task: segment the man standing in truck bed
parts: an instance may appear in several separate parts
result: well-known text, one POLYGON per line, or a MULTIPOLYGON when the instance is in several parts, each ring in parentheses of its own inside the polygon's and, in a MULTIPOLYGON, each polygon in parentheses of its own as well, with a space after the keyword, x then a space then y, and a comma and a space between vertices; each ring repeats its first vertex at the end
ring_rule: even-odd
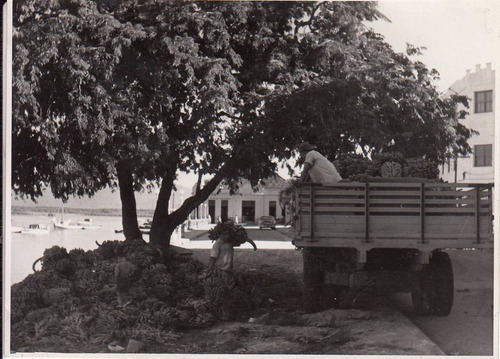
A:
POLYGON ((301 157, 304 161, 304 166, 300 177, 299 182, 305 182, 309 176, 311 181, 311 182, 324 184, 329 183, 335 183, 340 182, 342 178, 332 163, 325 157, 315 150, 315 148, 307 142, 303 142, 296 147, 299 152, 301 157))

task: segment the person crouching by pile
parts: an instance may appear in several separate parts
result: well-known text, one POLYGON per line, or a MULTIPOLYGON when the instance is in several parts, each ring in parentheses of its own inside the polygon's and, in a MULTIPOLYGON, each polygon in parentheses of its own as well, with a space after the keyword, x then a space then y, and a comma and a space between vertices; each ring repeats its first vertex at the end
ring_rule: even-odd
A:
POLYGON ((249 238, 245 229, 239 225, 235 225, 231 220, 219 223, 209 231, 209 238, 215 242, 211 250, 206 277, 204 282, 205 296, 205 300, 212 306, 216 316, 223 320, 233 320, 235 313, 235 305, 236 297, 235 292, 238 291, 237 284, 233 271, 233 267, 234 247, 242 244, 248 242, 257 250, 255 243, 249 238))

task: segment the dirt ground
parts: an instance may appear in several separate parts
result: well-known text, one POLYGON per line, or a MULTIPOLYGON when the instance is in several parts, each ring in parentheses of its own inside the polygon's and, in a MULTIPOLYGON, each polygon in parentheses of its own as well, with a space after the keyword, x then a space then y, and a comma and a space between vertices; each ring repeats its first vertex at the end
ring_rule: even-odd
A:
POLYGON ((356 309, 331 309, 311 314, 303 312, 302 253, 293 249, 258 249, 235 248, 234 269, 256 284, 247 282, 245 295, 256 300, 238 302, 241 308, 230 321, 200 322, 205 325, 191 325, 200 319, 208 321, 210 313, 196 310, 198 301, 188 301, 200 297, 200 283, 204 277, 204 267, 208 261, 211 249, 177 249, 169 265, 175 265, 177 272, 170 273, 162 263, 151 265, 160 255, 152 249, 139 244, 127 259, 138 265, 144 265, 143 274, 137 280, 137 294, 144 295, 146 288, 156 289, 141 301, 131 301, 129 306, 117 306, 115 290, 109 285, 99 286, 103 283, 111 283, 115 265, 114 252, 128 248, 122 242, 105 243, 95 252, 72 251, 68 254, 61 248, 54 247, 44 256, 43 271, 27 278, 25 283, 17 287, 13 315, 14 348, 19 352, 120 353, 205 354, 311 354, 364 355, 442 355, 443 351, 397 310, 387 305, 384 297, 368 297, 357 302, 356 309), (73 289, 80 293, 77 298, 66 290, 68 278, 80 284, 73 289), (38 297, 34 291, 43 290, 41 299, 46 305, 41 309, 32 302, 33 296, 38 297), (105 261, 94 261, 96 254, 111 258, 105 261), (67 280, 54 273, 58 271, 68 274, 67 280), (62 282, 52 288, 52 282, 56 279, 62 282), (258 305, 246 306, 250 302, 258 305))
MULTIPOLYGON (((444 354, 436 346, 403 316, 398 312, 387 307, 377 298, 366 307, 345 310, 332 309, 312 314, 304 314, 302 303, 302 253, 294 250, 260 250, 236 249, 234 261, 235 271, 263 271, 273 274, 268 282, 260 283, 261 292, 267 295, 266 305, 252 313, 251 317, 231 322, 220 322, 211 328, 180 333, 175 338, 166 348, 156 348, 164 353, 167 347, 170 353, 268 354, 310 354, 407 355, 415 354, 428 355, 444 354)), ((193 257, 205 263, 209 260, 209 251, 205 249, 189 249, 193 257)))

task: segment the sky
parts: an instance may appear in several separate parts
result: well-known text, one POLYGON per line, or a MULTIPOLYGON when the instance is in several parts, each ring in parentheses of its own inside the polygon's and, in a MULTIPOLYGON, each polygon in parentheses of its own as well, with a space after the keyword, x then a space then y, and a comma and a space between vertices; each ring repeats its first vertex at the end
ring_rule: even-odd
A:
MULTIPOLYGON (((484 68, 490 62, 495 70, 495 56, 500 43, 499 38, 500 33, 498 25, 500 22, 499 1, 471 0, 400 0, 396 1, 382 0, 379 4, 379 9, 391 22, 381 20, 366 24, 385 37, 385 41, 389 43, 396 52, 405 52, 407 42, 418 47, 426 47, 421 56, 411 57, 415 61, 421 61, 430 69, 435 68, 440 74, 440 80, 435 84, 440 91, 445 92, 451 84, 465 76, 467 69, 474 73, 477 64, 484 68)), ((194 184, 197 176, 181 174, 178 183, 183 185, 194 184)), ((286 171, 278 171, 284 178, 288 178, 286 171)))
POLYGON ((477 64, 485 67, 486 63, 491 63, 495 69, 494 60, 499 43, 498 10, 498 1, 470 0, 428 0, 412 1, 408 0, 392 1, 379 1, 379 10, 392 21, 378 21, 367 25, 384 36, 386 41, 398 52, 405 51, 406 43, 426 48, 422 56, 412 57, 412 59, 421 61, 429 68, 435 68, 440 74, 441 80, 436 84, 439 90, 444 91, 455 81, 465 76, 467 68, 474 72, 477 64))

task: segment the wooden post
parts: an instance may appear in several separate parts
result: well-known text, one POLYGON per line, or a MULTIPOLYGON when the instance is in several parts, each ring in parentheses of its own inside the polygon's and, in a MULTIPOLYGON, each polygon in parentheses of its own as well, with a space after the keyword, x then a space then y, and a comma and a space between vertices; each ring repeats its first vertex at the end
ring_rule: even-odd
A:
POLYGON ((299 187, 299 188, 295 190, 295 202, 293 205, 294 208, 291 209, 292 222, 295 226, 296 233, 298 233, 300 237, 301 241, 303 239, 302 237, 302 233, 301 231, 302 227, 301 222, 302 224, 302 218, 301 213, 302 209, 300 205, 300 196, 303 187, 299 187))
POLYGON ((426 242, 425 237, 425 184, 423 181, 420 185, 420 228, 421 242, 424 243, 426 242))
POLYGON ((314 185, 311 185, 310 188, 310 241, 312 242, 314 239, 314 185))
POLYGON ((367 181, 365 184, 365 242, 369 243, 368 242, 370 241, 369 234, 369 184, 367 181))
POLYGON ((475 227, 476 231, 476 239, 477 243, 481 243, 480 234, 480 190, 479 185, 476 185, 475 188, 476 203, 475 204, 475 215, 476 223, 475 227))

